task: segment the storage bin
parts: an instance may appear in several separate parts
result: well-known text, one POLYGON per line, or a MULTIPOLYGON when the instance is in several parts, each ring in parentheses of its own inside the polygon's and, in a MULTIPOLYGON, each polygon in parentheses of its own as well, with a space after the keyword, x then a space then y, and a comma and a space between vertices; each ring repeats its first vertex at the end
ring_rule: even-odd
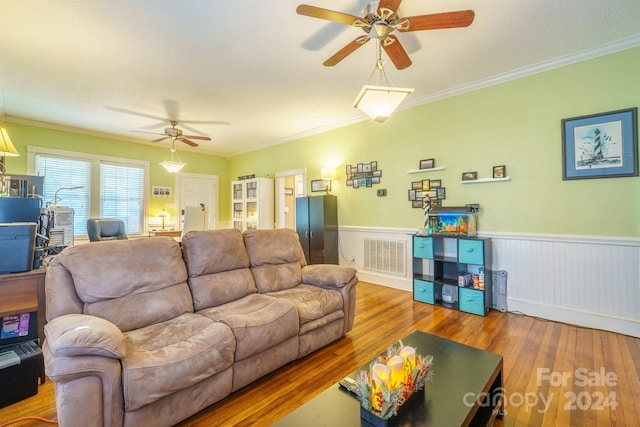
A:
POLYGON ((413 256, 416 258, 422 258, 433 259, 433 239, 428 237, 414 236, 413 243, 414 246, 413 251, 413 256))
POLYGON ((429 282, 417 279, 414 279, 414 299, 418 301, 427 303, 434 304, 434 287, 433 282, 429 282))
POLYGON ((469 264, 484 265, 484 240, 480 240, 458 239, 458 262, 462 264, 469 264))
POLYGON ((484 297, 485 293, 480 290, 471 289, 467 288, 459 288, 459 309, 466 312, 475 314, 483 316, 485 315, 485 304, 484 297))

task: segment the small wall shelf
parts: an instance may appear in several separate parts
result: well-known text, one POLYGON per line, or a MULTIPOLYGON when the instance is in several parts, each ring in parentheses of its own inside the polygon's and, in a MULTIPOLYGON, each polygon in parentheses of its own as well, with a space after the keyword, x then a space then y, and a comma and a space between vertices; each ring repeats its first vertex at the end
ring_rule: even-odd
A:
POLYGON ((444 170, 445 168, 445 166, 439 166, 441 167, 437 167, 426 169, 418 169, 408 170, 407 173, 410 174, 420 173, 424 172, 428 172, 444 170))
POLYGON ((474 180, 460 181, 461 184, 465 184, 482 183, 491 182, 510 181, 510 177, 504 177, 502 178, 486 178, 478 179, 474 180))

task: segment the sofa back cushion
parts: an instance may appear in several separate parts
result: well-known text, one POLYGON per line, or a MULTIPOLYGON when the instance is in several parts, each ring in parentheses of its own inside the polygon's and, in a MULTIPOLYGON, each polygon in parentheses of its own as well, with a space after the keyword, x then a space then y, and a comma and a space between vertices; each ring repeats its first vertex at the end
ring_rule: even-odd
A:
MULTIPOLYGON (((187 274, 179 244, 171 238, 145 238, 133 240, 123 240, 89 243, 68 248, 55 258, 52 264, 57 268, 64 267, 71 275, 76 294, 83 305, 83 312, 103 318, 115 324, 124 332, 171 319, 187 312, 194 312, 190 293, 186 282, 187 274)), ((55 293, 56 283, 47 283, 47 291, 55 293)))
POLYGON ((189 277, 188 281, 193 298, 194 306, 196 311, 234 301, 257 291, 254 279, 249 268, 249 258, 244 243, 241 232, 234 229, 227 229, 223 230, 193 231, 187 233, 182 240, 183 253, 189 277))
POLYGON ((304 257, 297 233, 289 229, 275 229, 273 230, 247 230, 243 235, 245 244, 249 257, 251 268, 256 284, 258 292, 262 293, 278 291, 293 288, 301 283, 301 268, 305 264, 304 257))

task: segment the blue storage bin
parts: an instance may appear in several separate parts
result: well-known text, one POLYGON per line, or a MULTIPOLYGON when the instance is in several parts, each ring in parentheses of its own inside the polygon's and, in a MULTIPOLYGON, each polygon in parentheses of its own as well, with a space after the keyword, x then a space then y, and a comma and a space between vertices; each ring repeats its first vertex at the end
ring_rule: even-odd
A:
POLYGON ((478 290, 466 288, 459 288, 459 310, 483 316, 485 315, 485 304, 484 297, 485 293, 481 290, 478 290))
POLYGON ((465 264, 469 264, 484 265, 484 240, 476 240, 458 239, 458 259, 459 263, 465 264))
POLYGON ((413 257, 420 258, 433 259, 433 239, 428 237, 414 236, 413 243, 413 257))
POLYGON ((434 304, 434 287, 433 282, 422 281, 418 279, 414 279, 414 299, 418 301, 427 303, 434 304))

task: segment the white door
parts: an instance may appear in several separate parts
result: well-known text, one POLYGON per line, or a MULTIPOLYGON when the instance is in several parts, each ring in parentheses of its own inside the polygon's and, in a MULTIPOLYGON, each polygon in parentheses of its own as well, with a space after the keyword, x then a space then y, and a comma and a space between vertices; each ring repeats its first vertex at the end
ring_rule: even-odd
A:
POLYGON ((276 228, 290 228, 295 230, 295 197, 305 196, 306 169, 299 169, 286 171, 276 172, 275 176, 276 178, 275 184, 276 198, 276 228))
POLYGON ((190 206, 204 206, 208 214, 207 222, 208 224, 208 229, 216 229, 217 224, 218 212, 217 206, 219 177, 216 175, 192 174, 188 173, 178 173, 176 176, 176 203, 178 208, 177 212, 179 215, 177 226, 179 230, 183 230, 184 215, 185 207, 190 206))

